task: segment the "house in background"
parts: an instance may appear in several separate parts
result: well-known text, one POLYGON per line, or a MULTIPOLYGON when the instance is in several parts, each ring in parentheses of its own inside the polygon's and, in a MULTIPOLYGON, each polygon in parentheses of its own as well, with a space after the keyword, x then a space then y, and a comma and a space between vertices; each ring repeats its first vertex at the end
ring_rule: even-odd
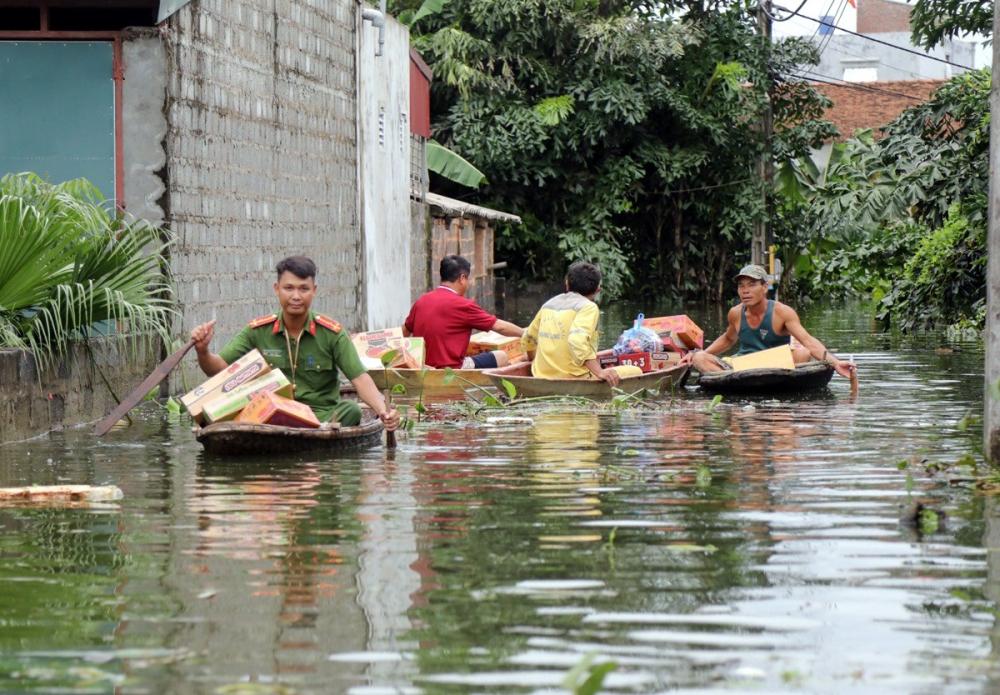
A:
POLYGON ((176 236, 170 260, 183 316, 175 332, 216 317, 220 341, 234 334, 247 320, 273 310, 273 265, 282 257, 294 252, 311 255, 320 267, 318 306, 353 330, 401 323, 409 307, 412 224, 410 171, 422 167, 423 148, 413 146, 410 97, 411 59, 407 27, 390 18, 371 8, 355 0, 0 0, 0 173, 34 171, 56 181, 85 175, 126 212, 168 227, 176 236))
POLYGON ((814 41, 821 50, 819 66, 805 68, 811 74, 852 82, 875 82, 917 80, 945 80, 965 70, 959 66, 973 67, 976 59, 974 42, 949 39, 929 51, 912 44, 910 20, 911 5, 893 0, 857 0, 856 31, 860 36, 838 31, 834 23, 819 25, 814 41), (893 46, 901 47, 924 55, 916 55, 893 46))

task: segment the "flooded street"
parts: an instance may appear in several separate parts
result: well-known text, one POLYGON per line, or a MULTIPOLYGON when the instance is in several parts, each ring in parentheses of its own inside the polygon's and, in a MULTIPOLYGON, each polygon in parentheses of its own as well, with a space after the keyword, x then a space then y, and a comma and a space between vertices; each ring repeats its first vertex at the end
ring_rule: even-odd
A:
MULTIPOLYGON (((893 337, 841 312, 804 313, 807 328, 859 364, 861 397, 852 403, 847 381, 837 377, 827 390, 799 399, 726 399, 717 405, 694 389, 649 409, 618 411, 569 407, 491 412, 479 421, 425 422, 401 437, 395 455, 377 448, 339 461, 307 456, 247 461, 208 458, 189 432, 189 421, 146 406, 133 426, 96 441, 85 428, 0 447, 0 484, 113 483, 124 491, 124 500, 85 508, 0 508, 0 691, 99 693, 533 692, 557 690, 575 665, 615 661, 602 686, 607 691, 995 692, 1000 687, 998 607, 1000 596, 1000 510, 994 498, 974 492, 969 460, 980 460, 983 355, 981 345, 893 337), (917 501, 935 512, 915 519, 917 501)), ((718 334, 718 317, 698 317, 710 337, 718 334)))

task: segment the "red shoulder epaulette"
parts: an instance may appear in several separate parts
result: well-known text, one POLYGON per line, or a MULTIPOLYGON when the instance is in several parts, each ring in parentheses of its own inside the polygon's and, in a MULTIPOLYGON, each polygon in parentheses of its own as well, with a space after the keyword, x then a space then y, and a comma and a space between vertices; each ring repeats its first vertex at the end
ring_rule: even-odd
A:
POLYGON ((334 332, 339 332, 342 330, 342 326, 336 321, 328 317, 316 313, 315 318, 316 323, 334 332))
POLYGON ((248 323, 249 328, 257 328, 274 323, 277 318, 277 314, 271 314, 256 318, 248 323))

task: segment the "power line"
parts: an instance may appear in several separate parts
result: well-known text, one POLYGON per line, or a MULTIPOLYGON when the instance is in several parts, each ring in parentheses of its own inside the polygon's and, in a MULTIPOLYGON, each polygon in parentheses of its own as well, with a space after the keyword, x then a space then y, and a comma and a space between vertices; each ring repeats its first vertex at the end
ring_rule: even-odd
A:
POLYGON ((664 192, 664 195, 670 195, 680 193, 694 192, 721 188, 757 180, 752 177, 745 178, 723 183, 698 187, 673 190, 664 192))
MULTIPOLYGON (((832 16, 831 12, 837 0, 830 0, 826 10, 821 17, 827 17, 832 16)), ((810 42, 815 39, 818 34, 820 30, 822 25, 817 26, 810 38, 810 42)), ((847 1, 845 0, 841 0, 842 3, 847 1)), ((837 13, 833 13, 834 15, 837 13)))
MULTIPOLYGON (((927 79, 926 77, 917 72, 903 68, 879 59, 880 65, 910 75, 914 79, 927 79)), ((845 56, 863 59, 868 59, 872 56, 866 56, 848 51, 836 45, 827 44, 826 50, 830 50, 845 56)))
POLYGON ((795 77, 805 80, 827 84, 834 86, 840 86, 864 91, 884 94, 906 98, 921 103, 926 101, 927 97, 920 97, 913 95, 877 87, 873 87, 864 83, 851 82, 830 76, 820 74, 806 70, 796 75, 789 75, 789 77, 795 77), (804 77, 808 75, 811 77, 804 77))
POLYGON ((842 0, 839 8, 835 14, 832 25, 827 22, 819 22, 818 29, 825 25, 830 27, 830 31, 821 39, 818 49, 818 53, 822 58, 822 55, 829 46, 833 39, 836 27, 840 22, 846 10, 848 4, 848 0, 842 0))
MULTIPOLYGON (((772 14, 762 5, 760 5, 761 11, 774 22, 782 22, 787 21, 798 14, 804 6, 808 0, 802 0, 802 1, 796 10, 792 11, 783 19, 772 14)), ((788 12, 787 8, 781 8, 788 12)), ((775 5, 775 7, 781 7, 776 5, 775 5)))
MULTIPOLYGON (((964 70, 973 71, 972 67, 960 64, 906 47, 879 39, 871 36, 846 29, 836 26, 836 30, 859 37, 860 38, 921 57, 943 63, 951 66, 960 68, 964 70)), ((806 15, 796 11, 794 14, 808 20, 822 24, 828 24, 828 22, 806 15)), ((790 11, 788 8, 780 7, 786 11, 790 11)))

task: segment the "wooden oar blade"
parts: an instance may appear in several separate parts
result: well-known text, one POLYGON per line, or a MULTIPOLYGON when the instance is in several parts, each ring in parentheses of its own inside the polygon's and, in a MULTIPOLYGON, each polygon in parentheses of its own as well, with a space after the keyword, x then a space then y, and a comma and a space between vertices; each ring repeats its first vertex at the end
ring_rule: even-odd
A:
POLYGON ((94 432, 95 436, 104 436, 124 415, 141 402, 148 392, 163 381, 193 346, 195 341, 189 341, 185 345, 159 364, 145 380, 125 397, 118 406, 95 426, 94 432))

